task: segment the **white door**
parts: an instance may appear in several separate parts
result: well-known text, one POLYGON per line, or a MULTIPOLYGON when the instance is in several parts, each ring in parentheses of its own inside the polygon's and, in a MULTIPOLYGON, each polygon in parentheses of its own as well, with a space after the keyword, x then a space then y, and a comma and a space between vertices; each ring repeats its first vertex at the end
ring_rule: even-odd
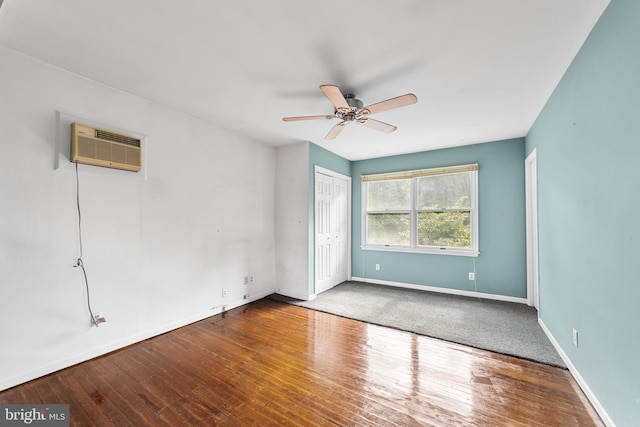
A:
POLYGON ((338 174, 331 176, 332 171, 324 170, 320 171, 316 170, 315 179, 315 294, 321 293, 348 279, 349 275, 349 197, 350 184, 349 179, 338 174))
POLYGON ((527 283, 528 305, 533 306, 539 310, 539 277, 538 254, 538 219, 537 214, 538 210, 537 205, 537 161, 536 152, 535 148, 525 161, 526 185, 526 236, 527 258, 527 283))
POLYGON ((316 172, 315 177, 315 226, 316 230, 315 243, 315 257, 316 285, 315 293, 317 294, 332 287, 331 282, 331 267, 332 244, 331 219, 333 192, 333 179, 321 173, 316 172))
POLYGON ((347 280, 348 276, 348 271, 347 266, 349 257, 348 248, 348 232, 349 228, 348 205, 348 196, 349 188, 346 180, 335 177, 333 179, 333 208, 335 220, 333 224, 332 231, 333 244, 335 251, 335 267, 334 276, 332 282, 334 286, 347 280))

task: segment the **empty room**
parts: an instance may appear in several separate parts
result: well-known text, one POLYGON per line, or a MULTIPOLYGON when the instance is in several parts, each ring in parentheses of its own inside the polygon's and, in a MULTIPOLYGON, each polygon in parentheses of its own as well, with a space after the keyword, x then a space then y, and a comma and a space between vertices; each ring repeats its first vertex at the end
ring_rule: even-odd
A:
POLYGON ((0 132, 4 163, 0 175, 0 425, 434 425, 581 425, 640 426, 640 288, 635 266, 640 238, 640 141, 634 128, 640 116, 640 3, 636 0, 436 0, 296 2, 292 0, 212 2, 45 0, 0 0, 0 132))

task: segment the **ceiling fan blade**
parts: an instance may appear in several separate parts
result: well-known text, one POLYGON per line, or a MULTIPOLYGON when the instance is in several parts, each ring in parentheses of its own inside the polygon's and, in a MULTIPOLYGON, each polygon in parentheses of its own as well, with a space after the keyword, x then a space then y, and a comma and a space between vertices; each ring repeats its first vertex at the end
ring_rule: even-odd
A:
POLYGON ((338 87, 334 85, 321 85, 320 88, 332 103, 336 110, 349 110, 350 108, 344 96, 338 87))
POLYGON ((287 121, 293 121, 314 120, 319 120, 332 119, 336 118, 335 116, 331 115, 317 115, 315 116, 305 116, 289 117, 285 117, 284 116, 283 121, 289 122, 287 121))
POLYGON ((396 131, 397 127, 374 119, 368 118, 362 118, 357 122, 365 126, 382 132, 389 133, 396 131))
POLYGON ((417 103, 417 98, 414 94, 410 93, 404 95, 393 98, 370 105, 362 108, 358 110, 357 114, 373 114, 413 104, 417 103))
POLYGON ((341 121, 334 126, 325 137, 324 139, 333 139, 337 137, 344 128, 346 123, 343 121, 341 121))

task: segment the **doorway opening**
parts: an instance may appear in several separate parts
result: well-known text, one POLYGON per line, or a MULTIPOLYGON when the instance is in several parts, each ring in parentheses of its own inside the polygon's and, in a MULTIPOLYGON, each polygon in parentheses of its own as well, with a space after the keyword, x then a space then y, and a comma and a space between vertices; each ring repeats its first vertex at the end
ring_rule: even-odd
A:
POLYGON ((538 250, 538 236, 537 181, 537 161, 536 150, 534 149, 525 161, 526 206, 526 236, 527 270, 527 291, 528 305, 533 306, 539 310, 539 283, 538 250))

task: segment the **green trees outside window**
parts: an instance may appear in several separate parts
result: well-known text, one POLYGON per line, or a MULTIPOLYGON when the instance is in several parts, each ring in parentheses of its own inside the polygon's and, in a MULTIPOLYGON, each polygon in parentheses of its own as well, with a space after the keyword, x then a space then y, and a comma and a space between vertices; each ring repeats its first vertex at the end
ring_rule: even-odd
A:
POLYGON ((418 249, 455 249, 478 250, 474 246, 474 201, 476 188, 475 183, 476 170, 462 172, 425 174, 401 179, 372 180, 363 183, 365 194, 365 246, 391 246, 418 249))
POLYGON ((369 183, 367 195, 368 204, 367 227, 368 242, 372 244, 389 245, 409 245, 411 234, 410 228, 411 198, 411 180, 393 180, 369 183))
POLYGON ((469 172, 460 173, 422 177, 417 178, 417 232, 419 246, 434 246, 464 248, 471 248, 471 184, 469 172))

